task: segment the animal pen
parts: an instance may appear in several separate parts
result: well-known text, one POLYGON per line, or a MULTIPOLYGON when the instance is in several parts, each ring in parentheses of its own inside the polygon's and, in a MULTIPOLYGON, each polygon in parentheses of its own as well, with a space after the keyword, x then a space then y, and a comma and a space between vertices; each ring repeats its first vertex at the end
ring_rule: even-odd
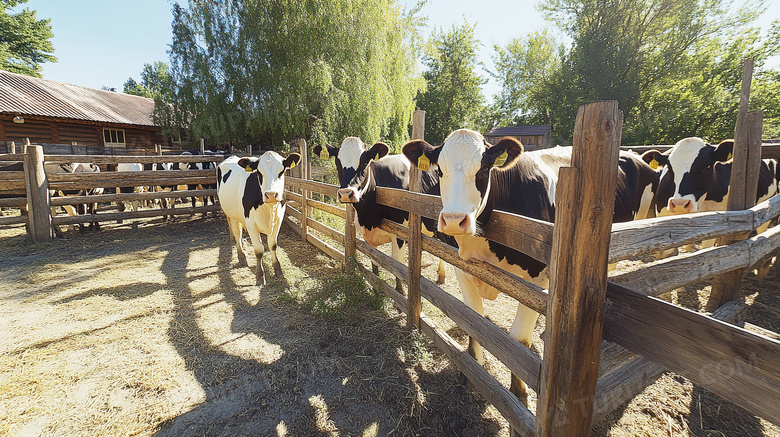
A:
MULTIPOLYGON (((755 414, 780 425, 780 342, 735 325, 747 305, 737 291, 742 274, 780 248, 780 226, 748 238, 748 233, 780 214, 780 195, 757 205, 724 212, 707 212, 611 225, 616 165, 623 117, 614 101, 581 106, 575 127, 572 166, 561 170, 557 195, 557 211, 555 224, 495 211, 483 237, 520 251, 550 266, 550 290, 542 289, 483 261, 463 261, 453 247, 421 234, 421 217, 437 218, 442 205, 438 197, 414 192, 420 171, 412 169, 411 191, 378 188, 377 201, 382 204, 411 212, 408 227, 384 221, 381 228, 409 242, 407 267, 355 237, 354 210, 326 202, 323 196, 335 198, 338 186, 310 180, 306 142, 299 142, 304 161, 298 177, 287 177, 288 223, 302 238, 361 274, 392 299, 394 306, 407 315, 408 324, 428 335, 490 403, 502 413, 516 435, 587 435, 593 423, 634 396, 669 369, 755 414), (511 338, 509 334, 421 275, 421 251, 428 252, 491 285, 512 298, 547 317, 543 358, 511 338), (423 297, 479 342, 540 396, 535 415, 470 356, 464 348, 420 309, 423 297), (709 315, 681 308, 654 297, 697 280, 714 277, 723 290, 709 315), (638 270, 607 278, 607 264, 641 254, 718 236, 732 241, 727 244, 646 264, 638 270), (404 296, 360 263, 351 262, 359 252, 406 283, 408 292, 404 296), (316 220, 315 209, 345 219, 344 232, 316 220), (317 234, 341 244, 340 249, 317 234)), ((0 174, 0 191, 23 194, 21 198, 0 199, 0 206, 28 207, 29 217, 0 217, 0 224, 26 223, 35 242, 51 238, 51 225, 205 212, 219 209, 213 206, 51 218, 50 206, 112 201, 124 201, 214 195, 214 190, 178 191, 51 198, 48 190, 118 186, 214 183, 214 170, 199 170, 62 175, 46 173, 44 164, 87 160, 97 164, 211 161, 213 156, 45 156, 33 145, 24 154, 0 155, 1 161, 24 161, 25 171, 0 174)), ((751 128, 738 128, 734 172, 732 192, 748 191, 749 162, 761 154, 754 138, 760 138, 760 116, 744 117, 758 120, 751 128)), ((413 138, 422 138, 424 117, 420 111, 415 116, 413 138)))

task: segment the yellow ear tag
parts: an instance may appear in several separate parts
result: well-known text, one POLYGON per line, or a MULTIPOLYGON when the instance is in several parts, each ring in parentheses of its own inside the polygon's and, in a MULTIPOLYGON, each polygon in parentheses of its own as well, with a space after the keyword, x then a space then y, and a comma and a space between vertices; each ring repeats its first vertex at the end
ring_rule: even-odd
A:
POLYGON ((329 153, 327 149, 328 148, 322 148, 320 155, 320 159, 325 160, 329 159, 329 153))
POLYGON ((428 171, 430 167, 430 161, 428 157, 423 153, 418 159, 417 165, 420 170, 424 171, 428 171))
POLYGON ((653 170, 657 170, 659 166, 659 162, 654 158, 648 164, 653 170))
POLYGON ((248 165, 245 167, 245 171, 250 173, 254 171, 253 170, 250 165, 248 165))
POLYGON ((291 169, 295 167, 296 165, 297 164, 293 161, 292 161, 289 168, 291 169))
POLYGON ((727 157, 727 161, 733 158, 731 157, 733 156, 731 152, 730 152, 727 157))
POLYGON ((376 157, 375 155, 374 160, 378 160, 380 159, 379 152, 377 152, 376 157))
POLYGON ((504 152, 495 159, 493 166, 495 167, 499 167, 505 164, 508 157, 508 153, 505 149, 504 152))

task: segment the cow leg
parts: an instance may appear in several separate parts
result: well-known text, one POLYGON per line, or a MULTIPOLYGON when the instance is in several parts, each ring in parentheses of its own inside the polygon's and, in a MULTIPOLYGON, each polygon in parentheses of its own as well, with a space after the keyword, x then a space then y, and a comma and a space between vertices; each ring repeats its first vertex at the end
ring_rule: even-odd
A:
POLYGON ((282 270, 280 264, 278 260, 276 251, 277 245, 276 236, 272 235, 268 235, 268 243, 269 249, 271 253, 272 263, 274 270, 274 276, 282 276, 282 270))
POLYGON ((257 260, 256 273, 256 286, 266 285, 266 280, 262 260, 263 255, 265 250, 258 231, 257 229, 251 227, 247 227, 257 260))
MULTIPOLYGON (((392 247, 391 250, 391 254, 393 259, 400 262, 401 264, 405 264, 404 261, 404 256, 403 247, 404 243, 403 240, 393 237, 391 243, 392 247)), ((396 277, 396 283, 395 290, 404 295, 403 284, 400 278, 396 277)))
MULTIPOLYGON (((482 299, 478 291, 469 274, 456 267, 455 271, 461 290, 463 294, 464 302, 467 306, 481 315, 484 315, 484 311, 482 299)), ((481 365, 483 361, 483 350, 480 344, 473 338, 469 336, 468 352, 470 356, 474 357, 477 362, 481 365)), ((461 378, 466 378, 462 374, 461 378)))
POLYGON ((241 267, 247 266, 247 262, 242 246, 242 231, 241 224, 237 221, 232 219, 228 219, 229 226, 231 234, 236 245, 238 260, 238 266, 241 267))
MULTIPOLYGON (((533 329, 538 318, 538 313, 527 307, 521 304, 518 304, 517 314, 510 330, 510 335, 523 345, 529 348, 532 342, 533 329)), ((526 384, 516 375, 511 375, 510 390, 527 408, 528 404, 528 396, 526 384)))
POLYGON ((441 259, 439 259, 438 274, 437 284, 444 284, 445 282, 446 277, 445 262, 441 259))

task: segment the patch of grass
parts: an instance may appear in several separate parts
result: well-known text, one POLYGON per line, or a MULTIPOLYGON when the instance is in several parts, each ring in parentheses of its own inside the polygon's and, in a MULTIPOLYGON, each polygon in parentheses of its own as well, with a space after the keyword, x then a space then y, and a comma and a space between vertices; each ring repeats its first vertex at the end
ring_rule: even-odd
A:
POLYGON ((404 360, 409 366, 414 367, 432 359, 431 347, 431 343, 427 336, 422 331, 416 330, 411 332, 409 336, 405 339, 402 351, 404 360))
POLYGON ((306 294, 299 294, 296 298, 301 304, 302 308, 320 317, 346 322, 358 321, 362 314, 367 311, 376 311, 382 309, 385 303, 384 295, 371 290, 360 275, 356 273, 348 273, 337 272, 325 279, 321 287, 309 289, 306 294))

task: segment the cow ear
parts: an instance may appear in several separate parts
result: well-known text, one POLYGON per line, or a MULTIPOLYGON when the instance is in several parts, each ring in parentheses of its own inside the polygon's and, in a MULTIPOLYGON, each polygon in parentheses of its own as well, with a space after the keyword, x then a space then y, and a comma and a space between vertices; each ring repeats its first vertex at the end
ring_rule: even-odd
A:
POLYGON ((424 171, 428 171, 431 164, 436 164, 440 153, 441 147, 437 147, 435 148, 423 140, 413 140, 406 143, 402 148, 402 152, 410 162, 413 165, 424 171))
POLYGON ((387 155, 389 148, 387 144, 380 142, 376 142, 368 151, 364 152, 364 156, 368 156, 370 161, 372 159, 374 160, 378 160, 387 155))
POLYGON ((722 141, 715 149, 715 159, 721 162, 725 162, 733 158, 734 143, 734 139, 728 139, 722 141))
POLYGON ((520 155, 523 151, 523 146, 516 138, 506 137, 501 139, 498 143, 488 149, 483 153, 482 162, 482 167, 496 167, 500 169, 508 169, 515 165, 520 155))
POLYGON ((238 165, 243 168, 248 172, 252 172, 257 169, 258 164, 259 162, 258 160, 254 160, 247 158, 242 158, 238 160, 238 165))
POLYGON ((329 159, 338 155, 339 148, 333 147, 328 144, 323 145, 325 146, 317 145, 313 148, 313 154, 320 159, 325 160, 329 159))
POLYGON ((293 153, 283 160, 283 165, 285 169, 290 169, 294 167, 301 160, 301 155, 297 153, 293 153))
POLYGON ((653 170, 657 170, 659 168, 667 165, 668 161, 668 155, 664 154, 659 151, 655 150, 649 150, 641 155, 642 160, 648 164, 653 170))

